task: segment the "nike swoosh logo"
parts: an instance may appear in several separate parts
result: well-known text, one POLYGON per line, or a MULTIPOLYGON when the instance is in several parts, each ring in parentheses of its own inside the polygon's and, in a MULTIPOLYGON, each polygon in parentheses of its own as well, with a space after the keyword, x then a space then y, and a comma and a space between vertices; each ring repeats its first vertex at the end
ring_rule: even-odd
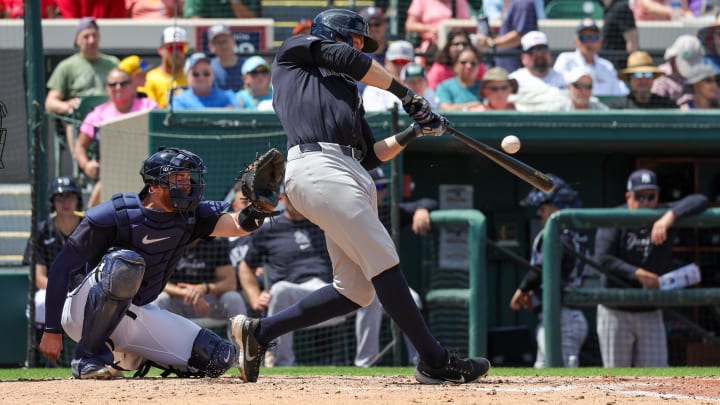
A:
POLYGON ((228 349, 228 351, 224 359, 224 362, 227 363, 229 362, 231 355, 232 350, 230 349, 228 349))
POLYGON ((142 243, 146 245, 151 244, 171 238, 170 237, 170 236, 159 238, 157 238, 153 239, 149 238, 149 235, 145 235, 142 240, 142 243))
POLYGON ((245 356, 245 362, 248 363, 252 362, 255 358, 257 356, 250 356, 248 351, 248 347, 247 344, 244 348, 245 356))

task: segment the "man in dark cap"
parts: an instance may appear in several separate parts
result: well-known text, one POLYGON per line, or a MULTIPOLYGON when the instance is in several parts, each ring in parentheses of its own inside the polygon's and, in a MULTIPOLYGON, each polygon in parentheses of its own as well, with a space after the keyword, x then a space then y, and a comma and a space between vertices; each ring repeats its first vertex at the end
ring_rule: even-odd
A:
MULTIPOLYGON (((629 228, 599 228, 596 234, 595 247, 596 260, 609 272, 636 288, 658 289, 659 285, 658 277, 672 270, 672 245, 675 231, 671 227, 678 218, 702 213, 708 206, 708 200, 703 194, 692 194, 672 203, 659 203, 659 188, 656 173, 646 169, 635 170, 629 177, 625 195, 626 203, 620 207, 631 210, 642 209, 667 209, 664 213, 651 227, 629 228)), ((612 306, 600 304, 597 310, 597 331, 604 367, 668 367, 668 355, 666 333, 661 309, 653 307, 612 306)), ((623 287, 606 278, 605 287, 612 288, 623 287)))

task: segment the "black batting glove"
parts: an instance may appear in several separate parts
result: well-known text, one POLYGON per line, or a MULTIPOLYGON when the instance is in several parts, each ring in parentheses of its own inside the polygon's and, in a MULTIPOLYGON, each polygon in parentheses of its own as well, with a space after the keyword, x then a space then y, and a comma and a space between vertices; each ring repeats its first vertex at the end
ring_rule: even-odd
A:
POLYGON ((281 211, 273 211, 269 212, 257 209, 254 205, 249 205, 238 214, 238 219, 237 221, 242 229, 248 232, 256 231, 264 222, 266 217, 272 217, 281 214, 281 211))
POLYGON ((444 116, 431 112, 431 118, 428 122, 424 123, 414 122, 412 125, 414 131, 417 137, 428 136, 441 136, 446 130, 449 125, 449 121, 444 116))
POLYGON ((422 97, 414 93, 412 90, 408 89, 406 95, 401 100, 403 108, 408 115, 416 122, 422 124, 429 122, 433 119, 434 114, 431 109, 429 102, 422 97))

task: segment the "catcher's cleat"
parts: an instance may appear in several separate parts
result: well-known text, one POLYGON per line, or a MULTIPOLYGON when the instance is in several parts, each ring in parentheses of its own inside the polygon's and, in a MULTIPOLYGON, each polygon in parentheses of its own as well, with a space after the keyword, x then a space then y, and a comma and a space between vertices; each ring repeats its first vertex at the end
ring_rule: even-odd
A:
POLYGON ((232 338, 240 348, 238 358, 238 367, 240 371, 240 375, 244 382, 256 382, 258 378, 260 365, 263 363, 263 358, 269 345, 263 345, 258 342, 254 335, 260 324, 259 319, 249 318, 243 315, 238 315, 231 318, 232 330, 232 338))
POLYGON ((110 369, 110 367, 106 366, 101 358, 97 357, 90 358, 73 359, 71 362, 71 371, 74 378, 81 379, 112 379, 117 377, 110 369))
POLYGON ((417 381, 423 384, 433 384, 452 383, 459 384, 475 382, 482 377, 486 376, 492 366, 487 359, 480 357, 461 359, 448 353, 448 358, 447 362, 443 367, 436 369, 430 367, 422 361, 415 367, 414 374, 417 381))

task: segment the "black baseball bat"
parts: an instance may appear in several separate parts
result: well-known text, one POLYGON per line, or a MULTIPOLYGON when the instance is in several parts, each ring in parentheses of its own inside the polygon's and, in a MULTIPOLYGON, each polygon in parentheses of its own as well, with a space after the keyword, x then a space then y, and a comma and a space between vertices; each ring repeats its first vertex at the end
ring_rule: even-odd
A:
POLYGON ((497 164, 531 185, 545 192, 551 191, 554 186, 554 182, 548 176, 525 163, 509 155, 482 142, 476 140, 464 134, 452 127, 448 127, 445 131, 469 147, 480 153, 497 164))

